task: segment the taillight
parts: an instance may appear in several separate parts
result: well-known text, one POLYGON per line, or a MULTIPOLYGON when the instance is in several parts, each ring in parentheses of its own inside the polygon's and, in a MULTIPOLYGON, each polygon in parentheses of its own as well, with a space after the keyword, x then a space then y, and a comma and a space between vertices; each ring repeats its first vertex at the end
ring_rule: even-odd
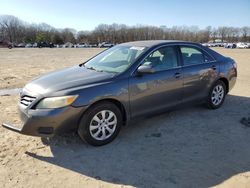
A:
POLYGON ((233 70, 236 77, 237 75, 237 64, 234 60, 232 63, 233 67, 233 70))

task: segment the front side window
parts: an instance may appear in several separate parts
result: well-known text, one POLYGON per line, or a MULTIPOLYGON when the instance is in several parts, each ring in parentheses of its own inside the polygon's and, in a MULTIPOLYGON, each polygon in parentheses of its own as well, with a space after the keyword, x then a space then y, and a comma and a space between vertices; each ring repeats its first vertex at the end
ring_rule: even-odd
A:
POLYGON ((120 73, 126 70, 129 66, 135 62, 138 58, 146 49, 146 47, 125 46, 116 46, 114 47, 109 49, 103 52, 92 59, 86 62, 83 66, 89 69, 90 69, 102 72, 119 73, 120 73))
POLYGON ((176 52, 174 47, 163 47, 153 52, 144 60, 143 65, 149 65, 153 67, 155 71, 161 71, 166 70, 177 67, 178 66, 176 52))
POLYGON ((205 62, 209 62, 211 58, 207 56, 207 55, 203 53, 199 50, 193 47, 180 47, 181 52, 183 61, 184 66, 185 65, 191 65, 200 64, 205 62))

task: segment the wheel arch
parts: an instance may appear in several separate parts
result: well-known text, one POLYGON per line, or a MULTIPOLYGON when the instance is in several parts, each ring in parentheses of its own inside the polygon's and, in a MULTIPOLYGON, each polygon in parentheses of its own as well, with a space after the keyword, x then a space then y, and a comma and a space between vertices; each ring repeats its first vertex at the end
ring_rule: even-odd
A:
POLYGON ((124 104, 118 100, 117 99, 109 98, 104 98, 106 99, 101 99, 90 104, 87 108, 82 114, 80 118, 79 117, 78 126, 80 123, 82 118, 86 112, 87 111, 92 107, 95 105, 96 105, 103 102, 108 102, 112 103, 118 107, 121 112, 123 120, 123 125, 126 125, 128 118, 127 110, 126 109, 124 104))
POLYGON ((229 80, 228 82, 227 78, 224 77, 220 77, 217 81, 219 80, 223 82, 225 84, 226 88, 226 93, 230 92, 229 91, 229 80))

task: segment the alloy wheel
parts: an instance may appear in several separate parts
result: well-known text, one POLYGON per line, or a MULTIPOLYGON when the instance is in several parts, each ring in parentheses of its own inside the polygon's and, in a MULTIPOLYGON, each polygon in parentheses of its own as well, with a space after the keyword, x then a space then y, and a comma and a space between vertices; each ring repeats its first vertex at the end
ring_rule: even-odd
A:
POLYGON ((216 85, 213 90, 212 93, 211 100, 213 104, 213 105, 217 106, 223 101, 224 95, 224 89, 222 85, 216 85))
POLYGON ((89 130, 92 137, 97 140, 105 140, 111 136, 112 136, 116 129, 117 123, 117 119, 116 114, 109 110, 102 110, 94 115, 90 123, 90 125, 89 130))

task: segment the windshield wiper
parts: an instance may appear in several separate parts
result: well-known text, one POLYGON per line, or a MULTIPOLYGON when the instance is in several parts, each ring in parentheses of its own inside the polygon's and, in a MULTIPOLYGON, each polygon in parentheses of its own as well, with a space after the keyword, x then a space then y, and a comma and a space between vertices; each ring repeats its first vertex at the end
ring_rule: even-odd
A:
POLYGON ((86 67, 87 69, 94 70, 96 71, 97 70, 93 67, 86 67))
POLYGON ((103 70, 99 70, 94 68, 95 67, 88 67, 83 64, 84 67, 88 69, 93 70, 99 72, 105 72, 103 70))

